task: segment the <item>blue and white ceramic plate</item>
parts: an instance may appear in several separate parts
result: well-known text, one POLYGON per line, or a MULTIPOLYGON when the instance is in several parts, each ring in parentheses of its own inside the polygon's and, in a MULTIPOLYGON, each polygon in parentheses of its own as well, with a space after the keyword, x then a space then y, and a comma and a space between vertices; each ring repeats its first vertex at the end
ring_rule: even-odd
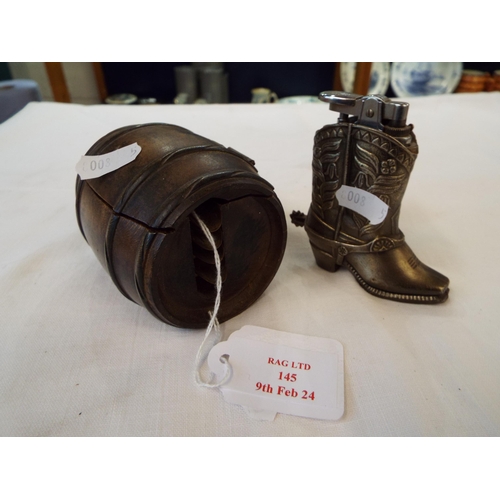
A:
POLYGON ((462 72, 462 63, 458 62, 395 62, 392 64, 391 77, 391 85, 394 92, 398 97, 404 97, 428 95, 451 93, 455 90, 460 80, 462 72))
MULTIPOLYGON (((390 63, 386 62, 373 62, 372 65, 370 76, 369 94, 378 94, 385 95, 389 86, 390 80, 390 63)), ((345 92, 353 92, 356 69, 357 62, 342 62, 340 65, 340 73, 342 86, 345 92)))

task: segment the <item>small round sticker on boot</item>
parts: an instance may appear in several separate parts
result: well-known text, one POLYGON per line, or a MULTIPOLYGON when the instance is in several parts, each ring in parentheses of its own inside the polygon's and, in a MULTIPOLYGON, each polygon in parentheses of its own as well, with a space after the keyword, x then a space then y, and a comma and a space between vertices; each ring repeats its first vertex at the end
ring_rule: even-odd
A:
POLYGON ((372 225, 379 224, 383 222, 389 210, 389 206, 376 196, 369 192, 358 188, 343 185, 336 191, 336 196, 340 205, 356 212, 369 220, 372 225))

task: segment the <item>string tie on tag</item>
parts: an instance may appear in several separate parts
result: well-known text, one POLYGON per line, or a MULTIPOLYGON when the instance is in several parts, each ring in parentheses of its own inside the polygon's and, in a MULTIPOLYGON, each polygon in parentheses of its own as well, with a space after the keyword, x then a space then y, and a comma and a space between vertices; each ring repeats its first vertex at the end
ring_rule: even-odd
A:
POLYGON ((220 342, 222 335, 217 317, 218 311, 220 307, 222 285, 221 262, 214 238, 206 225, 194 211, 192 214, 199 225, 212 248, 214 255, 214 259, 216 270, 216 296, 213 311, 209 311, 210 320, 207 327, 202 344, 200 346, 195 361, 195 381, 199 386, 212 388, 219 387, 227 382, 232 374, 231 366, 225 357, 221 357, 220 360, 224 365, 224 375, 220 381, 215 383, 210 383, 213 378, 213 373, 208 382, 202 380, 200 371, 208 356, 211 350, 216 344, 220 342))

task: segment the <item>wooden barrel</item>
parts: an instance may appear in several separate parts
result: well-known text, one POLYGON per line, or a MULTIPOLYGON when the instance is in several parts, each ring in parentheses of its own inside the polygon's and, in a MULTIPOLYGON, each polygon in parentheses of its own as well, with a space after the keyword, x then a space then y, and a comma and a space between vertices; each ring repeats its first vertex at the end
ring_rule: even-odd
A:
POLYGON ((123 296, 145 307, 160 320, 179 327, 200 328, 206 326, 214 306, 216 275, 213 250, 192 214, 196 213, 207 225, 216 243, 221 260, 223 282, 219 321, 223 322, 242 312, 258 299, 271 282, 281 263, 286 243, 286 223, 282 207, 271 185, 259 176, 252 160, 234 150, 174 125, 154 123, 120 128, 105 136, 90 148, 86 155, 101 155, 137 142, 143 149, 134 161, 115 171, 94 179, 82 180, 78 175, 76 186, 76 211, 80 231, 123 296))

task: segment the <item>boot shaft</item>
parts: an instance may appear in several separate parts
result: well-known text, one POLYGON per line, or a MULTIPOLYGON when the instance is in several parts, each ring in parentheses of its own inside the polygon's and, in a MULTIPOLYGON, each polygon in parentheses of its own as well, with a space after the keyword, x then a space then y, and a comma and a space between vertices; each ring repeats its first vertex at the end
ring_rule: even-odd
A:
POLYGON ((338 238, 354 244, 370 241, 376 236, 396 236, 400 234, 398 223, 401 204, 408 181, 418 153, 417 142, 411 125, 399 127, 384 126, 384 131, 343 120, 336 124, 325 126, 316 133, 314 141, 313 156, 313 189, 311 209, 308 219, 316 227, 312 219, 317 218, 335 230, 338 238), (373 225, 366 218, 352 210, 339 206, 336 193, 342 185, 359 188, 380 198, 389 208, 387 216, 381 224, 373 225))

